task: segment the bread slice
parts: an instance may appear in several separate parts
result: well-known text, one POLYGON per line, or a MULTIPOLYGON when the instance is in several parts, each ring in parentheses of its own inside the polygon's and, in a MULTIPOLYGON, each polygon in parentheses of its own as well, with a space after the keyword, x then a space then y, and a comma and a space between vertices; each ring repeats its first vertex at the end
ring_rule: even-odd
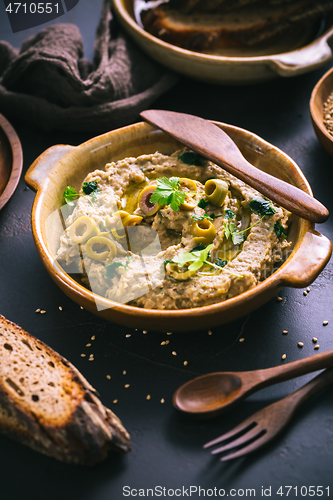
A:
POLYGON ((233 47, 246 47, 265 43, 269 40, 275 40, 277 36, 284 36, 288 31, 292 33, 295 27, 301 29, 308 23, 314 21, 327 12, 333 9, 333 0, 309 0, 281 1, 268 4, 266 0, 248 2, 244 6, 245 0, 236 0, 236 3, 243 4, 237 9, 230 10, 227 7, 230 2, 216 0, 215 3, 221 3, 220 7, 213 13, 203 9, 196 10, 193 2, 188 4, 188 8, 194 10, 189 13, 179 8, 172 8, 172 4, 162 4, 155 8, 151 8, 141 12, 141 20, 145 29, 153 35, 169 43, 191 50, 206 52, 233 47))
POLYGON ((102 404, 93 388, 76 368, 68 361, 45 344, 31 335, 15 324, 0 315, 0 432, 40 452, 65 462, 90 466, 106 459, 109 449, 127 453, 131 448, 129 435, 116 415, 102 404))

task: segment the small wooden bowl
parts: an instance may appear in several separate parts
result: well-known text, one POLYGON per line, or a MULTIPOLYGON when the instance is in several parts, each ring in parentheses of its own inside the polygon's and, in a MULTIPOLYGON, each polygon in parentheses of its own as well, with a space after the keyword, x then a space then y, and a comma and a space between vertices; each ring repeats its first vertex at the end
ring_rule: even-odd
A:
POLYGON ((21 143, 14 129, 4 116, 0 114, 0 210, 7 203, 15 191, 21 176, 23 163, 23 157, 21 143))
POLYGON ((324 123, 324 115, 323 111, 324 105, 328 97, 333 91, 333 67, 330 70, 326 72, 313 89, 310 101, 310 110, 312 122, 317 138, 321 144, 332 157, 333 155, 333 136, 328 131, 324 123))
MULTIPOLYGON (((45 267, 58 286, 73 300, 91 312, 108 320, 128 327, 154 331, 173 332, 205 329, 235 320, 258 308, 272 298, 285 286, 301 288, 308 286, 318 275, 328 262, 331 254, 331 241, 314 229, 314 224, 295 216, 290 227, 288 236, 293 245, 284 263, 276 271, 255 287, 240 295, 220 303, 196 308, 179 310, 161 310, 145 309, 114 302, 93 293, 71 277, 63 270, 55 258, 63 228, 59 209, 63 204, 63 193, 66 186, 70 185, 78 189, 88 173, 96 169, 103 169, 106 163, 130 156, 159 152, 169 154, 182 147, 180 143, 161 131, 146 123, 138 123, 98 136, 78 146, 61 145, 53 146, 38 157, 25 176, 26 183, 37 192, 32 211, 32 230, 37 250, 45 267)), ((289 182, 311 195, 311 189, 301 170, 291 158, 277 148, 252 133, 240 128, 217 122, 213 122, 231 136, 247 159, 258 168, 289 182)))

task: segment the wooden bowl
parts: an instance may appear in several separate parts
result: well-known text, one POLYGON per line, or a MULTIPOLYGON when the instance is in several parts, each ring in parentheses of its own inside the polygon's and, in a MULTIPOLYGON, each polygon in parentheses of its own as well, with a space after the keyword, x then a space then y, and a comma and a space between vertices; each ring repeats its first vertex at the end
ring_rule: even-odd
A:
MULTIPOLYGON (((92 139, 76 147, 65 145, 53 146, 36 159, 25 176, 26 184, 37 192, 32 211, 32 229, 35 242, 40 257, 48 272, 60 288, 71 298, 86 309, 110 321, 133 328, 166 332, 171 331, 187 331, 205 329, 229 322, 245 315, 262 305, 273 297, 285 286, 296 287, 307 287, 317 276, 329 260, 331 253, 331 243, 326 237, 315 231, 313 223, 294 217, 288 235, 292 242, 292 250, 284 263, 264 281, 251 290, 224 302, 202 307, 182 310, 161 310, 143 309, 113 302, 93 293, 69 276, 54 258, 59 245, 59 238, 63 231, 59 209, 63 204, 63 192, 67 185, 73 186, 78 190, 87 174, 97 168, 104 169, 105 164, 129 156, 159 152, 169 154, 182 147, 179 142, 146 123, 142 122, 113 131, 92 139)), ((232 137, 246 158, 257 167, 293 184, 311 195, 311 189, 301 170, 294 161, 281 151, 252 133, 230 125, 214 122, 232 137)))
POLYGON ((324 124, 324 115, 323 111, 324 105, 328 97, 333 91, 333 67, 330 70, 326 72, 313 89, 310 101, 310 110, 312 122, 317 138, 321 144, 332 157, 333 155, 333 135, 330 134, 324 124))
POLYGON ((4 116, 0 114, 0 210, 7 203, 15 191, 21 176, 23 163, 23 155, 20 141, 14 129, 4 116))
POLYGON ((287 77, 294 76, 311 71, 327 63, 332 57, 332 52, 328 43, 333 36, 332 20, 328 17, 325 21, 324 32, 318 37, 313 40, 313 24, 309 23, 299 37, 297 33, 294 40, 283 38, 282 42, 272 44, 259 49, 231 49, 220 54, 213 55, 187 50, 163 41, 144 30, 135 20, 133 0, 113 0, 113 5, 117 18, 124 29, 140 48, 158 62, 173 70, 189 77, 211 83, 224 84, 245 84, 269 80, 282 76, 287 77))

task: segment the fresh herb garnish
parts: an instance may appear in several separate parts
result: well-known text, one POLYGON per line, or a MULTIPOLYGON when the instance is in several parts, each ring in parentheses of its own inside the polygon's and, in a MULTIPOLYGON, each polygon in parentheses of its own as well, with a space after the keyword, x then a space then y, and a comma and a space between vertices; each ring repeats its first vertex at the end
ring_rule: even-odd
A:
POLYGON ((263 215, 272 215, 277 212, 271 204, 271 201, 263 199, 254 199, 249 202, 249 206, 251 210, 252 211, 256 211, 258 214, 263 215))
POLYGON ((287 237, 286 231, 285 230, 281 224, 277 221, 276 221, 274 225, 274 230, 275 232, 279 238, 283 237, 287 237))
MULTIPOLYGON (((196 221, 200 221, 205 219, 213 221, 211 220, 215 219, 207 214, 199 215, 195 214, 190 217, 196 221)), ((213 213, 212 215, 214 215, 213 213)))
POLYGON ((217 258, 215 262, 216 265, 222 268, 226 266, 228 262, 228 261, 220 259, 221 258, 217 258))
POLYGON ((172 259, 168 259, 164 261, 163 264, 163 265, 167 265, 169 263, 173 263, 173 260, 172 259))
POLYGON ((197 153, 189 151, 187 151, 177 157, 184 163, 189 165, 202 166, 203 164, 206 160, 201 156, 197 153))
POLYGON ((174 257, 173 262, 177 263, 181 268, 186 264, 191 263, 188 267, 189 271, 196 271, 201 268, 205 264, 213 265, 211 263, 206 261, 209 257, 209 253, 214 244, 211 244, 201 250, 188 252, 184 252, 174 257))
POLYGON ((89 195, 96 192, 98 188, 98 186, 97 181, 91 181, 89 182, 84 182, 83 185, 82 189, 84 193, 84 194, 89 195))
POLYGON ((157 179, 157 186, 150 198, 150 203, 157 203, 161 206, 166 204, 170 206, 174 211, 178 211, 179 207, 185 200, 186 194, 179 189, 180 185, 179 178, 175 177, 168 178, 165 177, 157 179))
POLYGON ((230 209, 227 208, 224 215, 226 219, 230 219, 234 218, 236 214, 230 209))
POLYGON ((204 245, 198 244, 200 245, 195 246, 191 251, 191 252, 204 250, 207 247, 204 245))
POLYGON ((74 205, 73 201, 79 197, 79 193, 77 193, 76 189, 70 186, 67 186, 63 194, 65 201, 68 205, 74 206, 74 205))
POLYGON ((209 204, 210 203, 203 198, 201 198, 198 203, 198 207, 199 207, 205 210, 206 208, 209 204))
POLYGON ((125 265, 119 261, 117 261, 109 264, 106 268, 106 272, 105 276, 110 279, 113 279, 116 275, 116 270, 120 267, 124 267, 125 269, 125 265))

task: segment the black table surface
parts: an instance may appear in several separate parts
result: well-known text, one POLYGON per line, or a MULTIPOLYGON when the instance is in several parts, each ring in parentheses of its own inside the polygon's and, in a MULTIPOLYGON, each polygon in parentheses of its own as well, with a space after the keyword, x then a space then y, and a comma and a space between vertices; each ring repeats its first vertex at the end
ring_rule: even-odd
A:
MULTIPOLYGON (((0 213, 0 313, 48 344, 71 361, 100 393, 102 401, 120 417, 131 436, 133 450, 125 455, 112 454, 102 463, 90 469, 63 464, 8 439, 0 435, 0 498, 17 500, 44 499, 116 500, 130 496, 171 498, 175 496, 186 498, 233 496, 237 498, 248 496, 279 498, 333 496, 333 388, 328 388, 305 405, 282 435, 265 448, 250 456, 226 463, 201 448, 204 443, 225 432, 260 408, 285 396, 314 376, 309 375, 265 389, 253 395, 227 414, 210 420, 196 420, 180 414, 172 407, 172 395, 180 385, 193 377, 210 371, 259 369, 281 364, 283 354, 291 361, 333 348, 333 277, 331 261, 305 294, 303 289, 286 289, 259 309, 240 320, 211 330, 209 323, 204 331, 167 335, 150 331, 136 331, 107 322, 82 309, 63 294, 46 272, 35 248, 30 226, 30 214, 35 194, 24 185, 23 175, 14 196, 0 213), (314 349, 313 336, 318 338, 319 350, 314 349), (37 308, 46 310, 44 316, 35 312, 37 308), (160 345, 166 338, 170 341, 168 345, 160 345), (92 352, 95 361, 87 360, 92 352)), ((211 85, 182 77, 174 88, 154 103, 153 107, 191 113, 209 119, 221 121, 248 129, 280 148, 296 161, 308 179, 316 197, 332 211, 332 159, 319 144, 311 124, 309 105, 311 90, 330 64, 308 74, 249 86, 211 85)), ((14 118, 12 122, 21 140, 24 154, 24 173, 38 155, 53 144, 64 143, 76 145, 90 138, 89 134, 46 133, 14 118)), ((96 20, 88 9, 74 19, 83 30, 87 50, 91 52, 96 20)), ((316 229, 333 239, 333 217, 316 229)), ((7 32, 0 37, 18 46, 25 34, 12 35, 7 32)))

